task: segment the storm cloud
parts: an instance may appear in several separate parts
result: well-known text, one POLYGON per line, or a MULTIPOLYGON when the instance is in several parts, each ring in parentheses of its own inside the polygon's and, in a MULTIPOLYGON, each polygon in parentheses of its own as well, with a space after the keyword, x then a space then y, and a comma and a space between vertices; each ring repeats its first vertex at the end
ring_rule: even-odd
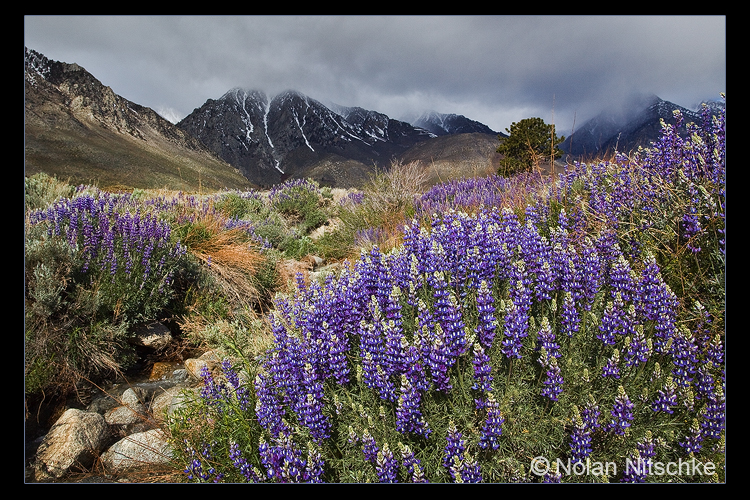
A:
POLYGON ((633 93, 650 93, 691 109, 704 99, 717 99, 726 89, 726 17, 720 16, 24 16, 24 45, 54 60, 79 64, 123 97, 149 107, 176 122, 209 99, 217 99, 233 87, 262 90, 270 96, 287 89, 295 89, 321 101, 376 110, 398 119, 427 110, 463 114, 502 132, 514 122, 534 115, 556 123, 561 134, 633 93))

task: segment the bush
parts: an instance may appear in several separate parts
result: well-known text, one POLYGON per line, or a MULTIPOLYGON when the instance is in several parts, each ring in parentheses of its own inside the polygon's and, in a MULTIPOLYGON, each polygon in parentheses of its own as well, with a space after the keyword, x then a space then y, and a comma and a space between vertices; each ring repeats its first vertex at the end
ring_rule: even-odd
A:
POLYGON ((59 198, 68 197, 73 195, 75 188, 44 173, 39 173, 29 177, 25 177, 25 190, 24 197, 25 211, 34 210, 45 208, 59 198))
POLYGON ((328 214, 322 209, 322 193, 317 183, 308 179, 291 179, 271 189, 269 196, 270 206, 282 215, 298 225, 303 236, 324 224, 328 219, 328 214))
POLYGON ((184 248, 171 242, 169 226, 159 221, 155 215, 138 211, 130 212, 129 197, 100 193, 97 197, 86 193, 73 198, 60 198, 47 209, 31 211, 28 216, 25 235, 26 333, 25 337, 27 390, 34 391, 41 390, 46 382, 62 388, 78 378, 116 372, 132 362, 132 351, 127 342, 130 326, 137 322, 155 318, 169 304, 172 297, 171 283, 184 255, 184 248), (54 370, 43 365, 54 361, 54 370))

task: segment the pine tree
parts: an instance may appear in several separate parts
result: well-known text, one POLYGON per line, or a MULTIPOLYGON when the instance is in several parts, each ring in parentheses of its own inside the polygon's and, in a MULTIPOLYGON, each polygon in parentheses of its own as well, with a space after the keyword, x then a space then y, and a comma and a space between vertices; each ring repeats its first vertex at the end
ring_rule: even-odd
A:
POLYGON ((540 118, 534 117, 511 123, 510 129, 505 129, 509 134, 497 149, 497 152, 504 155, 499 171, 500 175, 506 176, 520 172, 529 171, 535 166, 539 165, 543 160, 552 157, 557 158, 561 156, 562 152, 556 145, 564 141, 565 137, 556 137, 555 132, 555 126, 547 124, 540 118))

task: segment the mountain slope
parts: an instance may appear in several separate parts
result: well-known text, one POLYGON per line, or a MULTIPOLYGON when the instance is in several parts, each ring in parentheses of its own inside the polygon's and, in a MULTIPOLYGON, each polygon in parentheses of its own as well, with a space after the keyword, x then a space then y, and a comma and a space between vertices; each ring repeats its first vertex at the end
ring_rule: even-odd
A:
POLYGON ((119 96, 79 65, 53 61, 32 50, 25 49, 25 175, 44 172, 74 183, 94 183, 102 187, 117 186, 141 188, 167 188, 194 191, 201 189, 247 188, 252 185, 235 168, 218 158, 201 143, 160 116, 149 108, 141 106, 119 96))
POLYGON ((475 132, 443 135, 427 141, 423 141, 406 151, 399 159, 403 162, 420 161, 428 170, 428 183, 433 184, 463 177, 481 177, 498 172, 501 157, 496 150, 500 143, 497 136, 489 134, 475 132))

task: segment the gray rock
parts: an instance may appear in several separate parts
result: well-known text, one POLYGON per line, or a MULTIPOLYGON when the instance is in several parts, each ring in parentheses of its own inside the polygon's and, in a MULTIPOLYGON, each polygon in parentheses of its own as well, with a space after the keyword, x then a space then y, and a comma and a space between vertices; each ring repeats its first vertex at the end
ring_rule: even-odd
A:
POLYGON ((167 326, 159 322, 152 322, 138 326, 135 330, 135 344, 151 348, 156 350, 160 350, 167 346, 172 340, 171 332, 167 326))
POLYGON ((173 455, 173 451, 169 443, 167 435, 160 429, 154 429, 143 432, 132 434, 118 441, 102 454, 101 459, 102 463, 110 472, 121 471, 125 469, 150 465, 168 464, 173 455))
POLYGON ((110 440, 111 436, 107 423, 102 415, 77 409, 67 409, 53 426, 45 437, 37 451, 35 469, 37 480, 58 479, 64 476, 73 470, 84 470, 90 467, 110 440))
POLYGON ((175 386, 155 396, 151 406, 151 412, 155 420, 160 423, 165 422, 168 417, 181 406, 192 398, 197 398, 201 390, 197 388, 187 389, 179 386, 175 386))

